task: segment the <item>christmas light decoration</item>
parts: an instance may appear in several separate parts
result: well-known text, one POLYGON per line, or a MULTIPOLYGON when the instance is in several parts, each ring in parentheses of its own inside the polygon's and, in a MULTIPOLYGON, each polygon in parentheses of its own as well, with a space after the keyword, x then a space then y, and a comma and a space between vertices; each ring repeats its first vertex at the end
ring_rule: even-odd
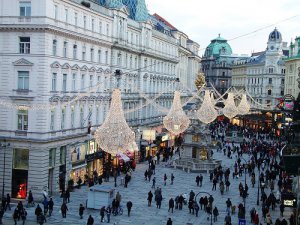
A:
POLYGON ((95 141, 99 144, 100 148, 104 151, 113 155, 114 157, 118 153, 125 153, 130 147, 135 140, 135 135, 126 122, 122 106, 121 97, 121 92, 119 89, 115 89, 112 94, 112 99, 110 108, 107 116, 103 124, 96 130, 95 135, 95 141))
POLYGON ((237 108, 238 112, 238 114, 243 115, 245 115, 249 113, 250 109, 250 104, 248 103, 246 94, 244 94, 243 93, 242 98, 237 108))
POLYGON ((212 122, 217 118, 218 114, 218 113, 214 106, 214 103, 212 103, 212 100, 210 96, 210 92, 207 90, 206 89, 203 101, 201 107, 196 111, 196 115, 200 121, 207 124, 212 122))
POLYGON ((206 82, 205 81, 205 77, 203 73, 198 73, 197 78, 196 76, 195 84, 198 90, 202 88, 204 85, 205 87, 206 82))
POLYGON ((225 107, 223 109, 223 114, 230 119, 234 117, 238 114, 238 110, 235 104, 234 99, 233 93, 228 93, 228 96, 225 102, 225 107))
POLYGON ((184 112, 182 108, 182 106, 180 98, 180 93, 179 91, 175 91, 174 96, 174 98, 172 106, 168 114, 163 119, 163 123, 166 129, 175 135, 177 135, 183 132, 188 128, 190 124, 190 120, 189 119, 184 112))

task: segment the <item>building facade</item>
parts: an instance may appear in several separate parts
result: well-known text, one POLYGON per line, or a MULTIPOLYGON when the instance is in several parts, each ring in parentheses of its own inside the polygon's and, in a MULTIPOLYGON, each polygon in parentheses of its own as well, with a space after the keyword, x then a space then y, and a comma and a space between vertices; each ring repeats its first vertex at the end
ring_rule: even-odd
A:
POLYGON ((261 109, 261 104, 264 106, 270 106, 274 109, 278 103, 278 99, 284 95, 285 73, 286 69, 285 64, 283 60, 286 56, 283 54, 287 54, 284 47, 284 42, 283 44, 281 33, 275 28, 270 34, 268 38, 267 47, 265 51, 261 52, 253 53, 250 57, 241 60, 237 60, 232 67, 233 72, 232 76, 232 80, 233 86, 247 90, 248 92, 258 104, 257 107, 261 109))
POLYGON ((295 99, 297 98, 300 90, 300 87, 298 86, 298 82, 300 79, 300 37, 296 37, 294 42, 290 43, 290 48, 289 57, 285 59, 286 68, 285 81, 285 88, 284 93, 292 95, 295 99))
POLYGON ((0 80, 1 105, 0 110, 0 138, 10 143, 9 147, 0 150, 0 168, 0 176, 5 179, 5 193, 11 193, 13 198, 25 198, 29 190, 37 195, 47 188, 51 194, 62 190, 70 178, 76 182, 80 178, 85 179, 85 175, 91 177, 95 170, 99 175, 108 171, 106 165, 112 163, 111 158, 101 152, 94 139, 87 135, 89 123, 94 129, 101 125, 109 109, 111 91, 118 86, 122 91, 122 98, 126 118, 130 126, 137 128, 141 126, 153 126, 161 124, 163 112, 157 111, 155 106, 149 105, 143 95, 149 98, 157 98, 156 103, 165 108, 171 108, 178 68, 180 62, 178 41, 174 35, 156 29, 146 8, 144 1, 86 1, 84 5, 81 0, 42 0, 20 1, 14 0, 7 4, 0 2, 0 63, 1 67, 0 80), (114 75, 117 70, 122 76, 118 83, 114 75))
POLYGON ((233 54, 231 46, 227 42, 227 40, 223 38, 219 35, 217 38, 213 39, 206 49, 204 55, 201 60, 201 64, 202 70, 205 75, 207 84, 209 86, 214 86, 218 92, 222 94, 226 92, 229 87, 231 87, 231 81, 232 69, 231 67, 236 60, 245 56, 238 56, 233 54))

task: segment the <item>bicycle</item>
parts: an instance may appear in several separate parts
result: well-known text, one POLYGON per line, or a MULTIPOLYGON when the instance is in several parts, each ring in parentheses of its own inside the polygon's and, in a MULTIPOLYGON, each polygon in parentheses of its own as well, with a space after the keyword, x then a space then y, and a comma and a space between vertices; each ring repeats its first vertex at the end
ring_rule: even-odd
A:
POLYGON ((113 213, 114 216, 121 215, 123 214, 123 207, 121 206, 119 206, 113 213))

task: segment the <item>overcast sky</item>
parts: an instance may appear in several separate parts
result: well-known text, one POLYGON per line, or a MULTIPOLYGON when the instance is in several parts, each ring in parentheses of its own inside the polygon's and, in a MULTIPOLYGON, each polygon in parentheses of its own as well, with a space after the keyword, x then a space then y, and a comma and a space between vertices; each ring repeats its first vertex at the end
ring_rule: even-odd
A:
POLYGON ((300 36, 300 0, 183 0, 146 0, 147 7, 151 14, 157 13, 163 17, 174 26, 188 35, 190 39, 199 43, 201 48, 200 55, 202 55, 205 48, 210 42, 210 40, 217 37, 220 32, 222 37, 228 40, 232 39, 238 36, 246 34, 269 25, 273 25, 272 26, 247 36, 236 39, 229 42, 234 53, 239 54, 250 54, 254 51, 260 51, 265 50, 269 33, 276 27, 282 34, 283 40, 290 43, 291 39, 300 36), (293 16, 297 16, 292 19, 284 20, 293 16))

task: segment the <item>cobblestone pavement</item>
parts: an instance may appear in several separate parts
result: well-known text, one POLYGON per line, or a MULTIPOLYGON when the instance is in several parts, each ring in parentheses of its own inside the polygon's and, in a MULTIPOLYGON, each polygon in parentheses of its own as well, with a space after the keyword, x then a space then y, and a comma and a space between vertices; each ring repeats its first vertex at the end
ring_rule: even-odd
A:
MULTIPOLYGON (((165 167, 164 163, 160 163, 157 167, 155 176, 157 180, 156 185, 162 188, 163 199, 161 209, 157 209, 153 200, 151 208, 147 206, 147 194, 151 188, 152 182, 148 182, 144 180, 144 173, 148 166, 146 162, 142 164, 138 164, 130 182, 127 189, 122 186, 116 187, 116 191, 119 191, 122 196, 121 204, 127 212, 125 203, 129 200, 133 202, 132 212, 130 218, 125 211, 122 216, 111 216, 111 224, 126 225, 132 225, 133 223, 137 225, 165 225, 168 218, 172 218, 174 225, 185 225, 189 223, 194 225, 199 224, 210 224, 204 211, 199 210, 199 217, 195 217, 195 215, 189 214, 187 205, 184 205, 183 211, 175 210, 173 214, 168 212, 168 202, 171 197, 175 198, 179 194, 186 193, 188 194, 192 189, 196 194, 201 191, 205 191, 211 193, 215 199, 213 205, 218 207, 219 213, 218 221, 213 224, 223 225, 226 212, 226 201, 229 197, 233 204, 237 205, 242 202, 242 198, 239 196, 238 185, 240 182, 244 183, 244 176, 233 180, 231 175, 230 178, 231 185, 229 191, 222 195, 218 189, 212 192, 212 184, 209 180, 209 174, 204 174, 203 187, 196 187, 195 177, 198 175, 194 173, 187 173, 181 170, 165 167), (166 186, 163 185, 163 175, 166 173, 168 177, 168 181, 166 186), (174 184, 170 186, 170 178, 172 172, 175 177, 174 184)), ((82 203, 85 205, 88 187, 84 186, 80 189, 76 189, 75 192, 71 192, 71 201, 68 205, 69 210, 67 214, 67 218, 63 219, 59 211, 62 200, 58 195, 53 198, 55 203, 53 215, 47 218, 47 224, 60 225, 68 224, 77 225, 86 224, 89 213, 94 217, 96 225, 102 224, 99 217, 99 210, 85 210, 84 219, 80 220, 78 213, 79 204, 82 203)), ((247 176, 247 181, 249 188, 249 196, 246 201, 246 217, 247 223, 250 223, 250 209, 254 207, 258 210, 261 219, 261 210, 260 206, 256 206, 257 194, 257 181, 254 188, 251 187, 249 174, 247 176)), ((236 156, 233 154, 233 159, 229 159, 219 152, 214 151, 214 159, 221 159, 223 167, 229 167, 233 172, 233 167, 236 156)), ((26 222, 27 225, 35 224, 34 208, 28 208, 28 218, 26 222)), ((12 211, 5 213, 4 224, 7 225, 14 224, 11 219, 12 211)), ((279 205, 274 211, 270 211, 274 222, 279 216, 279 205)), ((237 213, 232 215, 232 225, 238 224, 237 213)), ((113 179, 104 184, 114 187, 113 179)), ((270 190, 266 189, 267 196, 270 190)), ((247 160, 249 156, 243 156, 247 160)), ((120 184, 120 176, 117 183, 120 184)), ((200 194, 197 200, 199 201, 200 194)), ((22 224, 21 221, 17 224, 22 224)))

